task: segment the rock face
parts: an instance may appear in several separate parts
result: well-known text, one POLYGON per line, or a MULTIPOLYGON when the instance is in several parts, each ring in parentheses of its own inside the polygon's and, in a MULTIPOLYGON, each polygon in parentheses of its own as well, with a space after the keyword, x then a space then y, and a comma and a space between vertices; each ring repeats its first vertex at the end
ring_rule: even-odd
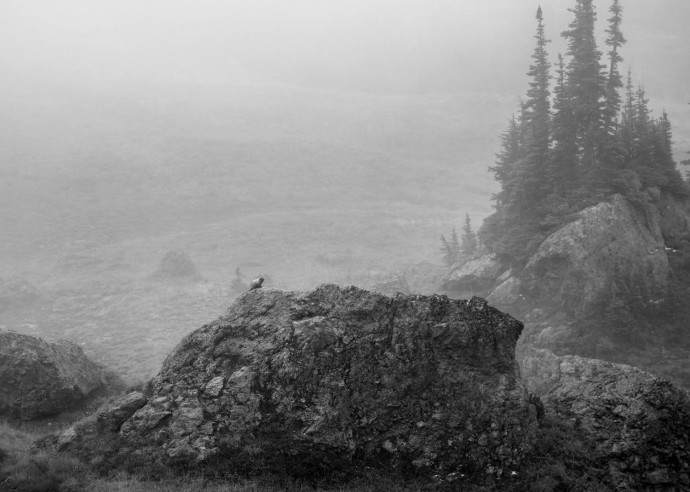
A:
POLYGON ((167 358, 158 376, 152 381, 149 401, 118 426, 123 447, 139 457, 165 463, 217 462, 226 469, 244 462, 263 469, 287 468, 288 473, 313 473, 358 463, 440 474, 460 473, 499 476, 514 469, 529 450, 536 430, 536 412, 520 379, 514 358, 515 344, 523 326, 519 322, 487 305, 481 298, 456 302, 444 296, 405 296, 387 297, 355 288, 324 285, 311 292, 301 293, 261 289, 242 294, 222 317, 185 337, 167 358))
POLYGON ((77 409, 86 402, 88 398, 99 392, 106 392, 112 382, 112 377, 101 367, 86 357, 80 347, 66 341, 50 343, 38 338, 11 332, 0 331, 0 415, 19 419, 28 420, 56 415, 62 412, 77 409))
POLYGON ((546 239, 530 259, 520 276, 528 299, 542 309, 558 310, 576 317, 590 313, 602 297, 611 296, 611 283, 614 278, 626 285, 634 285, 644 300, 656 301, 664 295, 668 280, 669 268, 660 227, 659 213, 655 207, 647 207, 644 213, 635 209, 621 195, 615 195, 610 202, 602 202, 579 213, 579 218, 559 230, 546 239))
POLYGON ((531 390, 540 396, 546 410, 559 418, 574 420, 578 431, 582 432, 599 459, 607 463, 611 482, 620 490, 689 490, 690 485, 690 399, 687 393, 664 381, 634 367, 574 356, 557 356, 545 349, 532 349, 527 351, 523 363, 523 374, 531 390))
POLYGON ((157 280, 172 280, 179 279, 200 280, 201 278, 191 258, 188 253, 182 250, 173 250, 166 253, 161 261, 157 270, 150 278, 157 280))
POLYGON ((493 255, 485 255, 469 261, 451 271, 443 281, 443 287, 445 291, 457 295, 461 295, 467 292, 482 294, 488 292, 495 283, 498 276, 504 269, 500 261, 493 255))

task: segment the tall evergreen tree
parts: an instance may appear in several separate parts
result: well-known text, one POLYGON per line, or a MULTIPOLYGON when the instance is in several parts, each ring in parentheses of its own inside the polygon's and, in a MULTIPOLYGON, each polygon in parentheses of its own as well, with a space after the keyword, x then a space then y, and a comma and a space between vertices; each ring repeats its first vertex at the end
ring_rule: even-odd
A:
POLYGON ((624 60, 619 53, 619 49, 627 41, 621 31, 620 27, 622 22, 622 7, 618 0, 613 0, 610 10, 611 16, 608 20, 609 26, 606 31, 608 35, 606 43, 610 48, 608 52, 609 66, 606 83, 604 121, 604 135, 612 138, 615 135, 616 119, 620 110, 621 102, 621 98, 619 91, 623 86, 623 80, 617 65, 624 60))
POLYGON ((652 148, 653 144, 652 139, 653 138, 651 113, 648 106, 648 100, 644 87, 639 86, 635 95, 635 117, 634 128, 633 151, 633 158, 644 161, 649 165, 652 160, 652 148))
POLYGON ((626 161, 632 159, 635 152, 635 145, 636 131, 635 126, 637 118, 634 87, 633 87, 631 71, 629 67, 628 71, 626 87, 626 96, 622 111, 621 120, 620 137, 626 161))
POLYGON ((621 140, 621 134, 619 130, 618 117, 621 106, 621 96, 619 91, 623 86, 623 81, 618 66, 623 59, 618 51, 626 41, 620 29, 622 21, 622 8, 618 0, 613 0, 609 11, 611 15, 608 26, 606 43, 609 48, 607 55, 609 60, 608 73, 606 80, 602 135, 600 145, 600 157, 601 163, 598 173, 593 173, 600 175, 601 182, 607 184, 613 189, 618 188, 624 167, 625 153, 621 140))
POLYGON ((449 267, 455 266, 458 262, 460 255, 460 245, 457 234, 455 229, 453 229, 450 240, 446 239, 445 236, 441 235, 441 240, 442 244, 441 251, 442 257, 445 265, 449 267))
POLYGON ((494 175, 500 186, 500 191, 493 196, 497 210, 509 208, 512 203, 514 203, 516 194, 515 190, 514 179, 516 172, 516 165, 523 155, 519 126, 515 116, 509 122, 508 129, 501 135, 501 150, 496 156, 496 165, 488 168, 494 175))
POLYGON ((463 227, 462 231, 461 244, 461 250, 465 255, 469 256, 473 255, 476 251, 477 247, 477 239, 476 235, 472 229, 471 222, 469 215, 466 213, 465 221, 463 227))
POLYGON ((554 89, 554 99, 553 103, 554 113, 551 125, 551 132, 553 143, 547 175, 552 191, 559 196, 567 195, 576 182, 577 172, 577 154, 576 131, 571 99, 566 82, 564 57, 559 53, 558 58, 556 82, 554 89))
POLYGON ((546 46, 549 41, 545 36, 542 11, 540 6, 536 12, 537 30, 535 37, 537 41, 532 57, 533 61, 527 74, 531 79, 527 93, 527 98, 523 105, 523 124, 525 131, 525 158, 520 164, 517 185, 522 195, 522 202, 530 213, 534 213, 534 208, 544 197, 548 191, 545 175, 548 162, 550 139, 550 91, 549 87, 550 75, 548 56, 546 46))
POLYGON ((570 10, 575 16, 568 29, 561 34, 568 42, 568 54, 571 58, 567 66, 567 85, 570 94, 579 153, 579 163, 585 176, 591 177, 591 172, 597 161, 598 144, 603 130, 603 117, 605 86, 606 80, 600 62, 602 54, 597 48, 594 30, 596 15, 593 0, 576 0, 575 8, 570 10))
POLYGON ((661 116, 654 122, 653 129, 654 136, 653 153, 653 158, 655 163, 659 170, 663 175, 664 186, 667 190, 676 195, 687 196, 690 192, 684 181, 680 172, 676 167, 676 163, 673 158, 672 143, 673 145, 671 124, 668 118, 668 115, 664 109, 661 116))

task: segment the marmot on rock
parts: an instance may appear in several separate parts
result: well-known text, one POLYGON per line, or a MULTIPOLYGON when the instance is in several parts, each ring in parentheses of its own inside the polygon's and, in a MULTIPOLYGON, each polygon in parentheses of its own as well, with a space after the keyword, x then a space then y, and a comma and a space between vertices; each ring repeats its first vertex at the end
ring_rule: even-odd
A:
POLYGON ((258 278, 251 281, 249 290, 251 291, 252 290, 262 288, 262 284, 264 280, 263 276, 258 278))

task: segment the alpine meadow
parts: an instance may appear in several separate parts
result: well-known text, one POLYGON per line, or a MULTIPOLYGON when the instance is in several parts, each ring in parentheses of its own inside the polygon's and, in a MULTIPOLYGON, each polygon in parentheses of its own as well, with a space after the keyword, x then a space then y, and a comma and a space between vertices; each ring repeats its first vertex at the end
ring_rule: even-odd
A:
POLYGON ((0 1, 0 491, 308 491, 690 491, 690 40, 688 0, 551 0, 547 2, 440 0, 99 0, 0 1))

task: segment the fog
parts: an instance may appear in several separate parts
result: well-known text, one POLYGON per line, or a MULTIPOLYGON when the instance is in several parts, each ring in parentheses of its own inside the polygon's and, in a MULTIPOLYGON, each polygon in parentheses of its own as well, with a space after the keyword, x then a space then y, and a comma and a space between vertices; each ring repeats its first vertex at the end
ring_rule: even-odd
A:
MULTIPOLYGON (((18 275, 36 289, 39 301, 28 310, 0 310, 0 327, 80 341, 99 360, 118 366, 134 378, 151 373, 179 336, 218 315, 239 291, 230 288, 238 267, 246 279, 264 274, 267 288, 303 289, 329 281, 367 286, 402 277, 428 291, 438 273, 440 237, 461 226, 467 212, 476 230, 492 210, 491 195, 496 189, 489 173, 502 131, 526 89, 538 2, 507 0, 273 0, 230 1, 132 0, 0 0, 0 281, 18 275), (152 283, 149 278, 169 250, 184 250, 190 255, 203 282, 152 283), (111 349, 113 332, 144 350, 132 365, 127 347, 111 349)), ((653 110, 667 109, 674 125, 677 158, 689 150, 690 6, 688 0, 624 0, 625 67, 631 66, 636 82, 644 84, 653 110)), ((571 0, 550 0, 542 4, 551 57, 566 50, 560 35, 570 21, 571 0)), ((598 31, 603 33, 609 3, 600 1, 598 31)))
MULTIPOLYGON (((522 95, 534 28, 533 16, 538 2, 499 0, 475 2, 460 0, 383 0, 197 1, 163 0, 133 1, 89 0, 31 1, 3 0, 0 15, 0 59, 5 70, 94 85, 126 80, 151 83, 173 82, 230 83, 238 79, 238 67, 282 82, 378 92, 452 92, 476 90, 522 95)), ((688 90, 683 82, 690 75, 688 57, 684 55, 690 38, 685 23, 690 13, 690 7, 685 0, 624 1, 624 28, 629 41, 625 56, 652 96, 687 99, 688 90)), ((551 53, 565 50, 559 35, 570 20, 570 0, 551 0, 543 5, 547 34, 552 40, 551 53)), ((608 15, 608 2, 598 2, 600 31, 608 15)))

